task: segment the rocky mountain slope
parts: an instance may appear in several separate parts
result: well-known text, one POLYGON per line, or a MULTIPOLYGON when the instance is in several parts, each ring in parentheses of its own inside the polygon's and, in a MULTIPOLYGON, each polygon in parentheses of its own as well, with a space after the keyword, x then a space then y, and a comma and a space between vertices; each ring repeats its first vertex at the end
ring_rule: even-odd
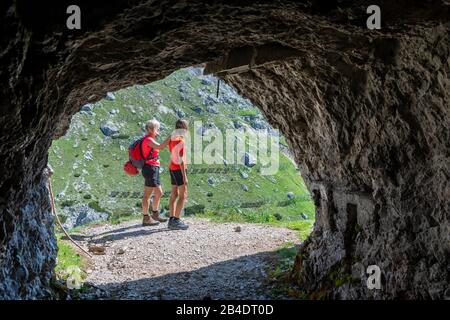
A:
MULTIPOLYGON (((172 131, 177 118, 189 119, 192 134, 207 135, 209 129, 219 129, 224 135, 227 129, 256 130, 266 130, 272 136, 279 135, 266 121, 255 106, 237 94, 235 90, 222 82, 217 96, 217 78, 210 76, 202 76, 202 67, 192 67, 175 72, 163 80, 146 85, 138 85, 107 94, 106 98, 96 103, 82 106, 81 111, 72 118, 71 125, 66 135, 54 141, 49 153, 49 162, 55 170, 53 181, 58 210, 68 229, 94 221, 110 219, 114 221, 141 214, 140 202, 143 189, 143 180, 142 176, 130 177, 124 174, 122 166, 128 159, 128 146, 136 138, 143 135, 143 126, 146 120, 156 118, 161 122, 160 142, 172 131)), ((280 152, 278 173, 271 175, 261 175, 261 164, 248 154, 237 164, 230 164, 225 160, 219 165, 189 164, 190 191, 185 214, 241 215, 252 221, 308 221, 310 225, 314 218, 313 205, 302 179, 294 165, 284 153, 280 152)), ((162 185, 166 193, 162 201, 162 209, 166 212, 170 180, 168 169, 169 152, 165 149, 161 154, 161 171, 162 185)), ((285 150, 284 138, 280 136, 281 150, 285 150)))

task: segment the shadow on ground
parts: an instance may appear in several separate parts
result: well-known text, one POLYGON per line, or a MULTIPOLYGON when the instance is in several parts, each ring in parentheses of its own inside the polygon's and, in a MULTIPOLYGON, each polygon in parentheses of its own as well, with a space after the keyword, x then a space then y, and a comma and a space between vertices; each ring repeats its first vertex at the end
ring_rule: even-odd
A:
POLYGON ((173 273, 157 277, 151 277, 117 283, 109 283, 95 286, 107 292, 107 299, 138 299, 165 300, 194 299, 198 300, 207 299, 273 299, 272 291, 274 286, 268 282, 267 274, 273 270, 280 256, 278 251, 259 253, 217 263, 188 272, 173 273))
MULTIPOLYGON (((92 244, 101 244, 107 241, 115 241, 122 240, 126 238, 147 236, 153 234, 161 232, 167 232, 174 231, 167 228, 150 229, 142 229, 142 223, 138 223, 133 225, 100 233, 94 236, 90 235, 76 234, 69 235, 76 241, 87 241, 92 244), (141 228, 141 229, 132 231, 134 229, 139 229, 137 228, 141 228)), ((64 235, 62 238, 64 240, 69 240, 68 237, 64 235)))

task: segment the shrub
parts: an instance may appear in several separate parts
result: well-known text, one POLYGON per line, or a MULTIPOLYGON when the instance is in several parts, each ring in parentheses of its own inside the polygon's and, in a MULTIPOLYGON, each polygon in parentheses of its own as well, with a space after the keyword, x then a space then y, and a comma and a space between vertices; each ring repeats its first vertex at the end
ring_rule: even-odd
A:
POLYGON ((200 204, 196 205, 193 205, 185 208, 185 215, 189 215, 201 213, 204 213, 205 207, 204 205, 200 204))
POLYGON ((283 219, 283 217, 280 213, 276 213, 272 216, 276 217, 274 218, 279 221, 283 219))
POLYGON ((106 210, 99 205, 98 201, 92 201, 88 203, 88 206, 92 209, 98 212, 106 212, 106 210))
POLYGON ((243 111, 239 111, 236 113, 240 116, 256 116, 258 115, 258 111, 256 110, 241 110, 243 111))
POLYGON ((62 200, 61 207, 69 207, 74 205, 75 203, 75 201, 73 200, 64 200, 63 202, 62 200))
POLYGON ((112 138, 114 139, 118 139, 125 140, 130 138, 130 136, 125 134, 120 134, 118 135, 113 135, 112 138))

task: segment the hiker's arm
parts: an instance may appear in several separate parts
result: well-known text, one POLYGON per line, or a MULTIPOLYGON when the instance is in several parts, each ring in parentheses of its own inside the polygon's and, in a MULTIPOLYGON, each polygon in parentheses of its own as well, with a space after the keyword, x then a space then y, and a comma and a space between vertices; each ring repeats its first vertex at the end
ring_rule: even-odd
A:
POLYGON ((183 141, 182 156, 181 154, 182 160, 182 161, 180 165, 181 171, 182 171, 183 179, 186 185, 188 184, 188 182, 186 170, 187 165, 186 164, 187 158, 186 160, 185 146, 183 141))
POLYGON ((184 158, 182 162, 180 165, 183 177, 183 179, 186 185, 188 184, 188 180, 186 170, 186 166, 184 158))
POLYGON ((151 141, 149 138, 149 145, 151 148, 160 150, 163 149, 167 146, 170 141, 170 135, 164 142, 160 144, 156 142, 156 141, 152 139, 151 141))
POLYGON ((164 147, 168 146, 171 140, 171 135, 169 135, 164 142, 163 142, 159 145, 162 146, 161 149, 166 148, 164 147))

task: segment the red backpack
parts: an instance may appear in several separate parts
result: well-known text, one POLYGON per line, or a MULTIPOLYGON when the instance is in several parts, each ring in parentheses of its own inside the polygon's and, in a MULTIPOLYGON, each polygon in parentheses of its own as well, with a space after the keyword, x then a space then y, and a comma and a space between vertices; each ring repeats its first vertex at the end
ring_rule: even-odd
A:
POLYGON ((153 156, 154 151, 153 147, 147 156, 148 157, 144 157, 143 148, 142 149, 144 138, 146 137, 142 137, 131 144, 128 149, 129 153, 129 161, 124 164, 124 168, 125 173, 131 176, 134 176, 138 174, 139 170, 143 168, 145 164, 148 160, 157 159, 160 157, 158 156, 153 156))

